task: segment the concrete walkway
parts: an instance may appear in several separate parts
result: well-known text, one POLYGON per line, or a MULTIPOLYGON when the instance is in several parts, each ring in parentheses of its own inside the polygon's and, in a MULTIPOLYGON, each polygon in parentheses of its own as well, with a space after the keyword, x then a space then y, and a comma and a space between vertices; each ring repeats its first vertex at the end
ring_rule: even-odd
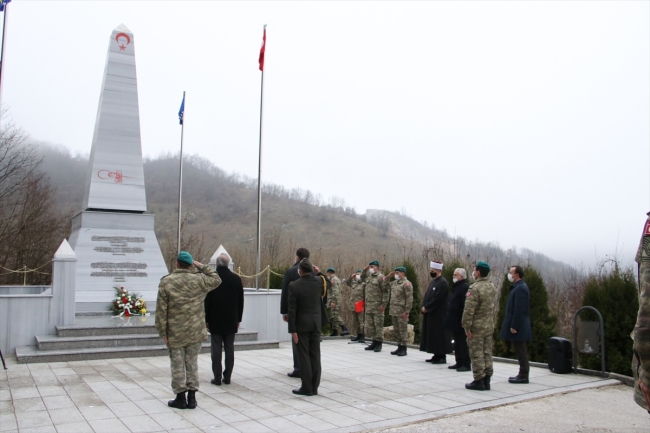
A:
POLYGON ((290 344, 282 343, 280 349, 236 352, 236 362, 231 384, 218 387, 208 383, 212 376, 210 356, 206 354, 199 357, 201 388, 197 395, 198 409, 178 411, 167 407, 166 401, 171 398, 169 360, 165 357, 157 357, 18 365, 10 357, 7 371, 0 371, 0 431, 75 432, 269 432, 358 431, 389 428, 415 422, 574 391, 620 383, 589 376, 552 374, 546 369, 532 368, 530 385, 510 385, 506 378, 516 374, 518 366, 496 362, 491 392, 475 392, 464 389, 464 384, 471 381, 471 373, 458 373, 442 365, 425 364, 426 354, 411 350, 407 357, 390 356, 391 346, 385 346, 381 353, 365 352, 361 344, 349 344, 343 339, 322 342, 323 375, 318 397, 295 397, 290 390, 299 387, 299 380, 285 376, 292 364, 290 344))

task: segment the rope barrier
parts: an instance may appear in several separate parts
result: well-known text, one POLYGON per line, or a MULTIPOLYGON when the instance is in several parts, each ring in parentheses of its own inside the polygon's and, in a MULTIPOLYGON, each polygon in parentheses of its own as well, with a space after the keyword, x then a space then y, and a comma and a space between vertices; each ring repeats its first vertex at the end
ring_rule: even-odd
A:
POLYGON ((51 273, 37 271, 40 269, 50 264, 46 262, 46 264, 34 269, 29 269, 25 266, 24 268, 17 270, 13 270, 0 266, 0 268, 5 270, 9 272, 0 274, 0 276, 3 276, 17 273, 24 274, 25 279, 26 278, 26 274, 31 273, 36 273, 44 275, 51 275, 51 273))
POLYGON ((245 275, 241 273, 240 269, 238 269, 237 274, 238 275, 241 277, 246 278, 254 278, 261 275, 265 272, 270 271, 269 266, 268 266, 258 273, 250 276, 245 275))

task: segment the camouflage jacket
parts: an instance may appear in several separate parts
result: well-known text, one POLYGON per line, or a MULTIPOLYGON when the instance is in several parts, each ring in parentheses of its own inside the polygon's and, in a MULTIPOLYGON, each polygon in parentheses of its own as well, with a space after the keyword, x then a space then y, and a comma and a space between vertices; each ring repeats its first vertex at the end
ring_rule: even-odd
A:
POLYGON ((385 277, 384 284, 390 286, 390 295, 389 314, 392 316, 400 316, 405 312, 409 313, 411 310, 413 302, 413 285, 405 278, 390 282, 388 278, 385 277))
POLYGON ((361 275, 362 281, 365 285, 365 312, 379 313, 379 308, 387 306, 389 298, 389 286, 383 284, 384 278, 383 274, 381 272, 371 275, 368 271, 364 270, 361 275))
POLYGON ((350 292, 350 296, 349 307, 351 311, 356 311, 356 305, 355 307, 356 302, 361 301, 365 301, 365 285, 360 279, 358 282, 354 276, 350 279, 346 281, 347 285, 351 288, 350 292))
POLYGON ((476 337, 486 337, 493 334, 494 330, 494 309, 496 297, 496 288, 486 277, 477 279, 470 287, 466 295, 466 300, 461 324, 466 331, 470 331, 476 337))
POLYGON ((330 290, 327 297, 328 301, 328 307, 331 307, 331 304, 335 304, 335 308, 339 308, 342 303, 342 284, 340 279, 336 275, 330 279, 331 283, 330 290))
POLYGON ((650 218, 648 218, 645 224, 640 244, 637 252, 636 259, 638 266, 638 270, 639 282, 638 286, 639 294, 639 309, 636 324, 631 336, 633 340, 633 358, 632 362, 635 381, 634 397, 637 404, 645 409, 650 411, 650 218), (643 388, 645 388, 645 397, 644 395, 643 388))
POLYGON ((176 269, 170 274, 162 278, 159 286, 156 305, 155 326, 160 336, 168 339, 169 348, 178 348, 203 341, 207 336, 205 321, 204 301, 208 292, 216 288, 221 284, 221 280, 216 271, 210 265, 204 265, 199 269, 192 270, 176 269))

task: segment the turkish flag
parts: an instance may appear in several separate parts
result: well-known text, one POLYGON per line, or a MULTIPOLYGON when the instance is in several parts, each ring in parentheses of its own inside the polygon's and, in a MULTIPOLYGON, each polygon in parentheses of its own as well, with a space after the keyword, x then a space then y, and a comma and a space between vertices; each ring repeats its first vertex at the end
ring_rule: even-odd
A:
POLYGON ((262 71, 264 70, 264 59, 266 40, 266 25, 264 28, 263 39, 263 41, 261 47, 259 57, 259 70, 262 71))

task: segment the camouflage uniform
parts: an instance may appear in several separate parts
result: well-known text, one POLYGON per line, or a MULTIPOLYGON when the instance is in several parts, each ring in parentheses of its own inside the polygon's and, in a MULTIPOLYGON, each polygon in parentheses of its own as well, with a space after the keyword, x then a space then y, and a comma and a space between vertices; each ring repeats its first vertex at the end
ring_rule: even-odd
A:
POLYGON ((371 275, 366 269, 361 274, 362 281, 365 285, 365 301, 366 327, 368 336, 374 341, 383 342, 384 312, 380 312, 380 307, 386 307, 389 298, 388 285, 383 285, 384 277, 381 271, 371 275))
POLYGON ((335 275, 330 279, 331 283, 330 292, 327 297, 330 310, 331 314, 330 323, 331 321, 332 330, 338 330, 338 326, 345 326, 345 324, 342 320, 340 314, 340 307, 342 303, 342 284, 340 279, 335 275), (331 304, 335 304, 335 306, 331 308, 331 304))
POLYGON ((398 345, 403 346, 407 346, 408 342, 408 321, 403 320, 402 316, 403 312, 410 313, 413 302, 413 287, 406 277, 390 282, 388 278, 384 279, 384 284, 390 287, 390 297, 389 312, 391 316, 395 333, 399 336, 398 345))
POLYGON ((155 324, 160 336, 168 339, 172 376, 172 388, 175 395, 189 390, 195 390, 199 388, 198 368, 198 355, 200 351, 202 341, 208 338, 205 323, 204 301, 208 292, 221 285, 221 279, 213 268, 208 265, 202 265, 201 269, 195 270, 177 269, 172 273, 162 278, 159 287, 156 306, 155 324))
POLYGON ((494 323, 494 310, 496 295, 496 289, 492 283, 488 281, 487 277, 478 278, 475 283, 471 285, 466 295, 466 300, 462 320, 462 327, 467 331, 472 332, 472 338, 468 339, 468 343, 473 373, 474 380, 479 380, 486 376, 492 376, 493 372, 493 362, 492 358, 494 323))
POLYGON ((358 282, 354 276, 346 282, 350 288, 350 298, 349 307, 352 312, 353 328, 356 335, 363 334, 365 325, 364 321, 365 315, 365 310, 359 313, 356 312, 356 303, 359 301, 365 301, 365 283, 364 285, 360 279, 358 282))
POLYGON ((636 325, 631 335, 633 342, 633 355, 632 368, 635 380, 634 397, 637 404, 650 412, 650 218, 648 218, 645 224, 641 241, 637 252, 636 259, 638 265, 639 287, 639 308, 636 325), (645 397, 642 389, 645 388, 645 397))

